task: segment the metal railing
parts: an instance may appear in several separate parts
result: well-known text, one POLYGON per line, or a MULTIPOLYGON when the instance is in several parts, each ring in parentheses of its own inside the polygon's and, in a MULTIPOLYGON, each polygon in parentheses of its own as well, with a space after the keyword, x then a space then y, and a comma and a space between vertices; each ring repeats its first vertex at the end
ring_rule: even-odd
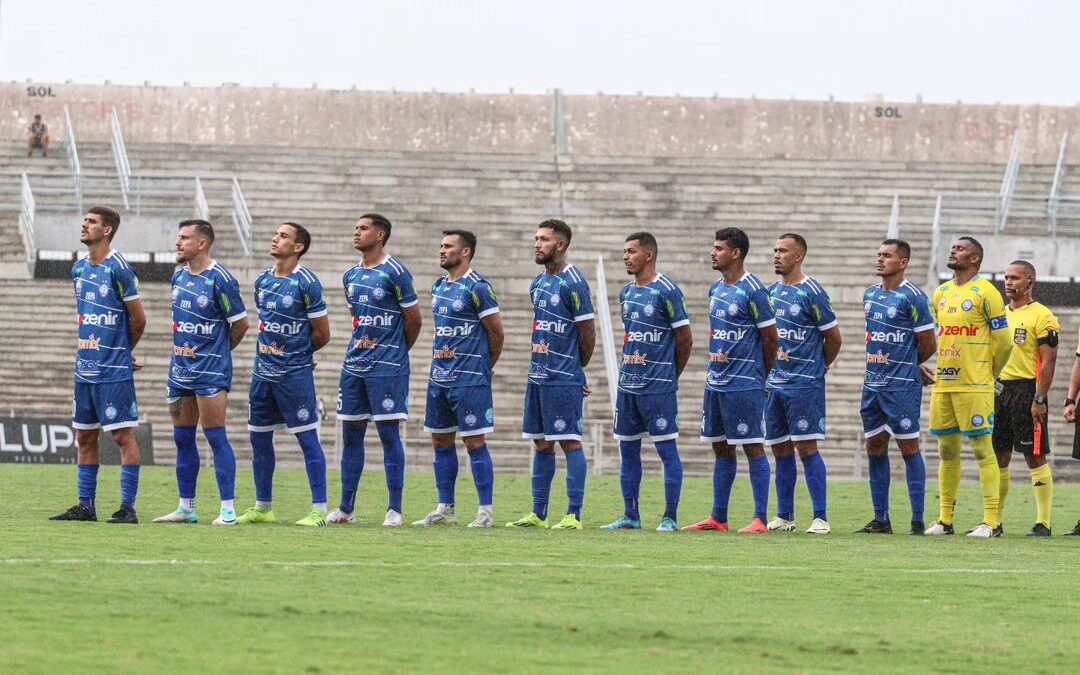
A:
POLYGON ((604 360, 605 370, 608 382, 608 393, 611 409, 615 410, 616 397, 618 382, 618 358, 616 352, 616 346, 609 304, 603 255, 597 255, 597 282, 594 292, 596 300, 596 311, 598 319, 601 343, 604 349, 604 360))
POLYGON ((68 107, 64 105, 65 135, 65 147, 69 162, 69 167, 71 171, 76 195, 81 209, 82 195, 82 177, 81 166, 78 154, 76 140, 68 107))
POLYGON ((36 210, 36 203, 26 172, 21 175, 21 208, 19 218, 20 229, 23 233, 26 241, 27 255, 27 260, 33 260, 36 252, 36 241, 34 225, 36 210))
POLYGON ((202 220, 209 221, 209 207, 205 192, 203 188, 202 183, 199 177, 195 177, 195 192, 194 203, 196 216, 202 220))
POLYGON ((250 258, 252 254, 251 246, 253 223, 249 208, 241 190, 238 180, 234 177, 232 181, 231 192, 231 214, 245 257, 250 258))
POLYGON ((111 143, 114 159, 118 174, 123 202, 126 209, 131 209, 129 195, 131 191, 131 169, 116 108, 112 107, 110 120, 111 134, 111 143))
POLYGON ((900 197, 899 193, 895 193, 887 231, 886 238, 891 239, 899 238, 900 197))
POLYGON ((1068 169, 1066 157, 1068 140, 1068 131, 1065 131, 1062 136, 1054 177, 1047 204, 1047 210, 1050 223, 1050 232, 1053 237, 1057 232, 1057 219, 1062 199, 1061 191, 1066 178, 1068 169))
POLYGON ((1004 230, 1012 202, 1020 166, 1021 132, 1018 128, 1014 134, 1008 163, 1005 170, 999 197, 999 204, 997 218, 997 227, 998 231, 1004 230))

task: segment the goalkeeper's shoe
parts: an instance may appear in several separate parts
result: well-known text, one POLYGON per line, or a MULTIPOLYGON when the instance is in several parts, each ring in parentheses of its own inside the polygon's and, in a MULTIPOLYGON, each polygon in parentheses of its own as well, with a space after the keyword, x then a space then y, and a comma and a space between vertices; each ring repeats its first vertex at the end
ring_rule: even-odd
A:
POLYGON ((1064 536, 1080 536, 1080 521, 1078 521, 1075 527, 1071 531, 1064 533, 1064 536))
POLYGON ((230 508, 221 508, 219 516, 212 521, 212 524, 216 526, 233 526, 237 524, 237 516, 234 509, 230 508))
POLYGON ((403 517, 401 513, 392 509, 388 509, 383 523, 383 527, 390 527, 399 528, 403 526, 403 517))
POLYGON ((673 518, 664 516, 656 529, 657 532, 675 532, 679 530, 679 527, 677 523, 673 518))
POLYGON ((504 527, 513 528, 548 528, 548 523, 546 519, 541 519, 535 512, 531 512, 517 520, 507 523, 504 527))
POLYGON ((80 504, 76 504, 64 512, 50 517, 49 520, 60 521, 97 521, 96 509, 84 506, 80 504))
POLYGON ((295 523, 298 526, 319 528, 327 526, 327 515, 320 510, 313 508, 309 514, 295 523))
POLYGON ((716 531, 720 532, 729 531, 729 526, 727 522, 722 522, 711 516, 706 519, 697 523, 683 527, 682 530, 687 531, 716 531))
POLYGON ((242 514, 237 517, 237 524, 272 523, 276 522, 276 517, 272 509, 265 509, 256 505, 250 508, 242 514))
POLYGON ((805 532, 809 534, 829 534, 831 531, 831 527, 826 520, 819 518, 815 518, 810 526, 805 532))
POLYGON ((347 513, 340 509, 335 509, 327 515, 327 523, 332 525, 341 524, 352 524, 356 522, 355 513, 347 513))
POLYGON ((738 531, 739 534, 764 534, 769 532, 768 528, 760 519, 755 517, 748 525, 738 531))
POLYGON ((105 522, 115 524, 138 524, 138 520, 136 512, 132 507, 121 505, 121 507, 105 522))
POLYGON ((767 524, 767 529, 771 531, 790 532, 796 530, 796 525, 794 520, 788 520, 778 516, 767 524))
POLYGON ((493 524, 493 513, 491 510, 484 508, 480 508, 475 519, 466 526, 470 528, 490 528, 493 524))
POLYGON ((855 533, 874 534, 893 534, 891 523, 880 521, 876 519, 872 519, 871 521, 855 532, 855 533))
POLYGON ((639 519, 632 519, 624 515, 615 521, 607 525, 602 526, 601 529, 606 530, 621 530, 632 529, 636 530, 641 529, 641 524, 639 519))
POLYGON ((930 536, 955 535, 954 525, 942 523, 940 521, 936 521, 924 530, 924 535, 930 536))
POLYGON ((423 519, 413 522, 412 525, 422 527, 441 525, 456 525, 458 521, 456 517, 454 505, 440 503, 434 511, 430 513, 423 519))
POLYGON ((996 538, 1002 536, 997 527, 991 527, 985 523, 982 523, 965 535, 972 538, 996 538))
POLYGON ((188 510, 178 507, 175 511, 157 518, 153 519, 153 523, 178 523, 193 524, 198 522, 198 517, 195 510, 188 510))
POLYGON ((581 520, 572 514, 566 514, 559 522, 551 526, 551 530, 581 530, 583 527, 581 520))

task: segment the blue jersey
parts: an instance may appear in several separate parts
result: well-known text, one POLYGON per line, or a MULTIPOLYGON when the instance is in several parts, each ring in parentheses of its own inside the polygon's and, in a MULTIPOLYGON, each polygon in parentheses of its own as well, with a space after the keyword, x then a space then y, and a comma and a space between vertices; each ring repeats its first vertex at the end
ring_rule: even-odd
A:
POLYGON ((487 332, 480 320, 499 311, 495 294, 489 283, 478 274, 470 270, 461 278, 452 282, 445 276, 436 281, 431 290, 434 319, 433 351, 430 375, 431 383, 445 387, 490 385, 492 371, 491 358, 487 332))
POLYGON ((401 262, 389 256, 386 261, 372 268, 364 268, 361 262, 346 271, 342 279, 346 299, 353 318, 353 331, 342 368, 345 372, 362 377, 383 377, 408 375, 410 371, 408 349, 405 341, 403 309, 417 304, 418 300, 410 273, 401 262))
POLYGON ((884 290, 879 283, 864 292, 864 308, 866 319, 866 369, 864 386, 871 389, 922 388, 922 379, 919 366, 916 333, 935 329, 935 324, 928 304, 928 299, 921 289, 905 280, 896 290, 884 290))
POLYGON ((768 378, 769 386, 791 389, 814 387, 824 384, 825 365, 824 358, 824 332, 837 325, 837 320, 828 295, 817 281, 805 276, 799 283, 789 286, 779 282, 772 285, 769 290, 775 314, 778 333, 778 344, 776 360, 768 378))
POLYGON ((210 266, 198 274, 192 274, 187 266, 175 271, 172 280, 172 303, 174 348, 168 378, 169 385, 182 388, 230 388, 232 379, 231 343, 229 325, 247 316, 240 292, 238 281, 216 261, 212 261, 210 266))
POLYGON ((677 388, 674 329, 690 324, 682 292, 672 280, 662 274, 649 284, 641 288, 634 282, 628 283, 619 294, 624 328, 623 356, 619 376, 618 390, 631 394, 657 394, 675 392, 677 388))
POLYGON ((709 291, 710 340, 706 388, 720 392, 764 389, 766 376, 764 364, 763 343, 759 330, 776 323, 770 296, 760 279, 747 271, 735 284, 729 285, 722 279, 715 281, 709 291))
POLYGON ((77 306, 79 331, 75 375, 75 382, 94 383, 122 382, 133 379, 128 313, 125 303, 139 298, 138 280, 135 272, 119 252, 113 249, 100 265, 93 265, 87 257, 79 260, 71 267, 77 306))
POLYGON ((530 288, 530 295, 534 308, 529 381, 541 385, 584 385, 585 377, 581 362, 579 337, 577 322, 591 320, 595 317, 589 287, 585 278, 577 268, 571 265, 556 275, 542 274, 535 279, 530 288))
POLYGON ((298 265, 292 273, 284 277, 275 277, 272 268, 266 270, 257 278, 254 287, 254 295, 259 314, 259 331, 253 377, 273 383, 289 373, 313 368, 310 320, 328 315, 321 284, 312 271, 298 265))

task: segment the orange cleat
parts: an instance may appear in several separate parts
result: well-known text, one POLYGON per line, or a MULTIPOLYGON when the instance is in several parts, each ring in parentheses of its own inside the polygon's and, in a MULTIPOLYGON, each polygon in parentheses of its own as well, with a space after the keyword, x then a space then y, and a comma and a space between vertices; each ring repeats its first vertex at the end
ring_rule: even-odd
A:
POLYGON ((684 531, 717 531, 722 532, 729 531, 729 526, 727 522, 720 522, 711 516, 708 518, 698 523, 680 528, 684 531))
POLYGON ((739 530, 738 533, 743 534, 764 534, 768 533, 768 527, 758 518, 754 518, 747 526, 739 530))

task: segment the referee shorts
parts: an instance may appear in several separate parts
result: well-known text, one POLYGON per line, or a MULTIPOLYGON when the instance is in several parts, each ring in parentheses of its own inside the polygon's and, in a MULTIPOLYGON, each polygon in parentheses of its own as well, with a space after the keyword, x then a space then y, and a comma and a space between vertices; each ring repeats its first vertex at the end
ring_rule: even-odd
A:
POLYGON ((995 398, 995 423, 993 433, 993 448, 996 453, 1019 452, 1025 455, 1034 455, 1037 442, 1041 454, 1050 454, 1050 440, 1047 424, 1040 425, 1039 438, 1037 438, 1031 413, 1031 408, 1036 390, 1035 380, 1011 380, 1000 382, 1000 391, 995 398))

